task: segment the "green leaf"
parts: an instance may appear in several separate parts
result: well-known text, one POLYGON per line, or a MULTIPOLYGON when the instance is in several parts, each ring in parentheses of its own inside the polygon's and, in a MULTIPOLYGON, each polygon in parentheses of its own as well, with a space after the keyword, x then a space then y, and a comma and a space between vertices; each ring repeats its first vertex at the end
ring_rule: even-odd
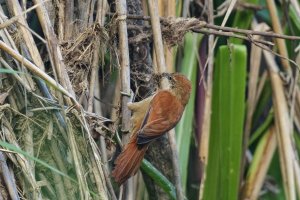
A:
POLYGON ((243 130, 245 111, 245 98, 246 78, 247 56, 247 51, 245 45, 232 45, 228 46, 220 46, 216 61, 214 81, 213 92, 211 130, 209 152, 206 180, 204 187, 204 194, 203 199, 208 200, 215 200, 219 199, 226 200, 234 200, 238 199, 240 172, 240 168, 242 153, 242 146, 243 130))
MULTIPOLYGON (((245 9, 244 11, 244 9, 240 11, 237 11, 234 18, 234 23, 233 21, 232 27, 235 27, 243 29, 248 29, 250 26, 253 19, 254 12, 250 10, 245 9)), ((230 38, 230 43, 240 44, 244 41, 243 40, 235 38, 231 37, 233 38, 230 38)), ((249 3, 254 4, 254 5, 258 3, 258 0, 246 0, 242 2, 249 3)))
POLYGON ((189 102, 187 105, 180 121, 176 127, 176 140, 179 154, 180 168, 182 182, 184 193, 186 190, 188 170, 188 166, 190 146, 193 129, 193 123, 195 99, 195 93, 197 85, 196 72, 197 74, 197 60, 198 50, 202 36, 198 34, 189 33, 185 35, 184 51, 184 55, 181 69, 181 73, 185 74, 192 83, 192 90, 189 102))
POLYGON ((169 196, 172 200, 175 200, 176 198, 176 191, 174 185, 159 171, 149 162, 145 159, 144 158, 141 165, 141 169, 149 176, 153 179, 155 183, 163 189, 169 196))
POLYGON ((13 74, 19 74, 30 75, 30 74, 23 72, 17 71, 10 69, 8 69, 0 68, 0 73, 13 74))
POLYGON ((300 21, 299 16, 298 16, 294 7, 290 5, 289 8, 289 15, 293 21, 298 30, 300 30, 300 21))

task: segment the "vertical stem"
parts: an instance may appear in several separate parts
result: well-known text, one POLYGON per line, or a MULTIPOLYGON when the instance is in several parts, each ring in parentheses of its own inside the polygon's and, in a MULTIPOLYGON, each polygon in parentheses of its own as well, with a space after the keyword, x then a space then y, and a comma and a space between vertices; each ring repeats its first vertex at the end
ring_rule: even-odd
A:
POLYGON ((158 68, 154 70, 160 73, 165 72, 166 70, 164 54, 163 44, 161 32, 160 21, 159 17, 157 0, 148 0, 149 10, 151 18, 151 24, 153 33, 154 43, 154 47, 156 56, 157 64, 158 68))
MULTIPOLYGON (((91 78, 89 86, 90 86, 89 90, 88 107, 88 112, 93 112, 94 95, 95 91, 95 82, 98 74, 99 68, 99 60, 101 51, 100 50, 100 44, 101 42, 99 38, 96 38, 95 41, 95 49, 93 53, 93 60, 92 65, 91 78)), ((104 22, 107 5, 107 1, 105 0, 99 0, 97 5, 97 9, 96 20, 98 24, 99 22, 100 26, 104 26, 104 22)))
MULTIPOLYGON (((162 37, 158 9, 158 5, 157 0, 148 0, 149 12, 150 12, 152 29, 153 33, 154 41, 154 45, 157 64, 157 69, 156 67, 155 71, 161 73, 166 71, 165 59, 164 55, 164 51, 162 37)), ((177 199, 179 200, 183 200, 184 199, 184 195, 182 189, 181 182, 180 169, 178 159, 177 144, 176 146, 175 132, 176 131, 173 130, 169 131, 168 137, 170 145, 172 152, 172 162, 174 174, 174 178, 175 182, 177 199)), ((163 85, 162 85, 163 88, 167 86, 163 85)))
MULTIPOLYGON (((130 65, 129 56, 128 37, 126 20, 127 12, 127 7, 126 0, 117 0, 116 5, 118 16, 119 39, 120 58, 121 70, 121 77, 122 101, 122 133, 128 133, 130 129, 130 121, 131 113, 126 104, 130 101, 130 65)), ((133 188, 133 183, 131 178, 124 184, 125 194, 125 199, 133 199, 133 191, 131 191, 133 188)), ((130 135, 128 134, 122 136, 123 143, 126 143, 129 139, 130 135)))
POLYGON ((263 53, 267 63, 270 78, 272 87, 273 95, 273 104, 275 115, 275 124, 277 129, 276 131, 279 150, 281 169, 283 176, 283 180, 286 198, 290 200, 296 200, 295 189, 295 178, 294 165, 293 163, 296 157, 295 153, 293 149, 292 138, 292 132, 291 119, 285 95, 282 81, 279 75, 279 69, 276 63, 272 54, 264 49, 263 53))
MULTIPOLYGON (((275 4, 274 0, 268 0, 266 1, 268 9, 270 13, 270 16, 272 21, 272 25, 274 32, 279 34, 283 34, 282 28, 280 23, 277 10, 275 4)), ((275 39, 278 46, 278 48, 280 55, 286 58, 288 58, 288 54, 284 39, 277 38, 275 39)), ((281 58, 281 61, 284 68, 286 72, 291 73, 291 68, 288 60, 286 59, 281 58)))
POLYGON ((118 0, 116 5, 117 9, 119 24, 118 23, 119 29, 119 44, 121 64, 121 84, 123 96, 122 97, 122 130, 126 132, 130 131, 130 116, 131 114, 127 106, 127 104, 130 100, 130 69, 129 54, 128 41, 127 26, 126 22, 127 8, 126 1, 124 0, 118 0))
MULTIPOLYGON (((71 84, 71 82, 67 73, 65 65, 63 61, 62 54, 60 48, 58 44, 58 40, 56 36, 52 26, 46 9, 44 3, 41 2, 41 0, 34 0, 35 5, 36 4, 41 4, 36 10, 38 17, 48 44, 49 55, 51 62, 56 70, 59 81, 62 85, 63 87, 67 89, 70 93, 75 99, 75 93, 71 84)), ((70 103, 71 105, 71 102, 67 102, 70 103)))
MULTIPOLYGON (((213 74, 214 52, 214 35, 209 35, 209 39, 208 48, 209 49, 208 56, 208 68, 206 84, 207 86, 205 92, 205 100, 204 105, 203 121, 201 135, 199 143, 200 144, 199 153, 200 160, 202 163, 203 167, 202 180, 200 186, 199 195, 199 199, 202 199, 203 195, 204 188, 206 176, 206 169, 208 160, 209 140, 210 136, 211 114, 212 93, 213 83, 213 74)), ((213 24, 214 24, 213 7, 213 1, 207 1, 208 5, 208 23, 213 24)))

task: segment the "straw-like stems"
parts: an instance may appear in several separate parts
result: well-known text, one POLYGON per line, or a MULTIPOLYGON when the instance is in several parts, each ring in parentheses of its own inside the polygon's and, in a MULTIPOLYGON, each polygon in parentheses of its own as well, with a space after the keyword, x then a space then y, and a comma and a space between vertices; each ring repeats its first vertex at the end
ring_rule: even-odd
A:
POLYGON ((157 69, 155 69, 156 72, 161 73, 166 71, 165 61, 163 48, 163 44, 161 30, 160 21, 159 17, 157 0, 148 0, 149 11, 151 19, 151 24, 153 33, 153 37, 155 53, 157 62, 157 69))
MULTIPOLYGON (((73 96, 66 90, 53 79, 48 75, 40 69, 35 65, 29 61, 17 52, 4 43, 5 42, 0 41, 0 49, 1 49, 12 56, 15 59, 21 63, 29 70, 34 74, 46 81, 48 83, 55 88, 67 96, 71 98, 73 98, 73 96)), ((76 100, 74 99, 73 99, 74 101, 76 100)))
POLYGON ((117 10, 118 16, 119 38, 120 61, 121 69, 121 79, 122 95, 123 93, 122 100, 122 131, 127 132, 130 130, 130 115, 131 115, 130 111, 127 106, 127 104, 130 100, 130 64, 129 57, 128 38, 127 29, 126 18, 127 10, 126 5, 126 1, 122 0, 118 0, 116 3, 117 10))
POLYGON ((45 173, 38 173, 38 175, 40 179, 40 181, 42 181, 43 182, 45 186, 44 187, 48 194, 49 194, 50 198, 54 198, 52 199, 56 198, 56 193, 50 182, 46 177, 44 174, 45 173))
MULTIPOLYGON (((32 91, 32 90, 28 84, 16 73, 13 73, 12 76, 18 81, 19 81, 20 84, 24 86, 24 88, 28 91, 32 91)), ((9 64, 1 57, 0 58, 0 62, 4 68, 5 68, 9 70, 14 71, 13 68, 11 68, 9 64)))
MULTIPOLYGON (((54 162, 58 167, 58 169, 64 173, 64 174, 68 174, 68 172, 62 157, 62 154, 60 153, 58 145, 54 138, 52 140, 51 138, 50 146, 51 144, 50 148, 54 162)), ((63 177, 62 176, 63 180, 64 187, 70 199, 74 199, 75 198, 74 193, 73 187, 71 181, 67 178, 63 177)), ((52 174, 55 175, 55 174, 56 173, 52 174)))
MULTIPOLYGON (((20 154, 14 155, 8 154, 7 156, 13 161, 15 165, 19 166, 21 170, 23 173, 22 177, 25 178, 28 183, 27 187, 30 187, 31 194, 34 200, 35 199, 41 199, 42 197, 40 188, 37 183, 35 179, 34 175, 31 170, 31 167, 28 161, 24 156, 20 154)), ((6 141, 15 146, 19 148, 16 138, 11 126, 8 121, 4 118, 2 118, 2 124, 3 122, 2 130, 6 141)))
MULTIPOLYGON (((64 183, 63 185, 62 177, 60 175, 53 171, 51 171, 52 176, 53 180, 54 184, 55 182, 54 188, 55 186, 55 191, 58 199, 63 199, 67 197, 68 196, 65 190, 64 183)), ((52 158, 50 157, 48 161, 48 162, 51 166, 56 167, 56 164, 52 158)))
MULTIPOLYGON (((245 168, 246 158, 246 152, 248 148, 248 144, 251 130, 252 126, 252 120, 253 116, 256 106, 258 96, 257 92, 258 86, 258 82, 260 66, 262 53, 262 49, 256 45, 252 43, 251 45, 250 62, 249 78, 248 83, 247 113, 246 116, 244 133, 242 158, 241 173, 242 171, 241 176, 243 176, 245 168)), ((265 23, 259 24, 254 23, 253 22, 252 27, 256 27, 253 29, 256 31, 265 31, 269 28, 268 27, 265 23)), ((254 36, 254 38, 258 39, 261 37, 259 36, 254 36)), ((239 181, 242 181, 242 177, 241 180, 239 181)))
MULTIPOLYGON (((247 109, 247 113, 245 127, 245 137, 243 137, 248 139, 244 143, 244 145, 247 145, 252 123, 252 117, 256 107, 257 87, 259 72, 260 63, 261 61, 262 49, 254 44, 251 45, 250 62, 250 66, 249 79, 248 90, 247 109)), ((258 24, 254 24, 252 25, 256 31, 260 30, 265 32, 268 28, 266 24, 262 24, 256 25, 258 24)), ((259 38, 259 36, 254 36, 255 38, 259 38)))
POLYGON ((6 186, 11 199, 13 199, 18 200, 19 198, 17 188, 15 182, 12 177, 6 162, 6 159, 3 153, 0 150, 0 171, 1 171, 0 175, 2 175, 2 178, 6 186))
POLYGON ((85 173, 83 169, 82 159, 76 143, 73 131, 71 122, 69 121, 66 123, 68 124, 67 128, 67 132, 69 141, 70 149, 72 156, 74 164, 78 182, 79 184, 80 198, 83 199, 89 199, 89 190, 84 174, 85 173))
MULTIPOLYGON (((172 0, 160 0, 159 2, 158 0, 159 6, 159 14, 160 16, 171 17, 175 17, 176 13, 176 1, 172 0)), ((174 57, 176 54, 175 55, 175 50, 176 48, 166 46, 165 44, 164 46, 164 52, 166 64, 167 71, 169 72, 173 72, 174 70, 174 61, 175 61, 174 57)), ((191 2, 187 1, 188 4, 191 2)))
MULTIPOLYGON (((276 33, 282 34, 283 33, 281 24, 280 23, 279 15, 278 15, 274 0, 268 0, 266 1, 268 9, 270 13, 270 15, 272 22, 272 26, 274 30, 275 34, 276 33)), ((288 54, 287 49, 285 42, 285 40, 278 38, 276 38, 276 43, 277 43, 280 55, 286 58, 288 58, 288 54)), ((289 61, 286 59, 281 59, 282 64, 286 72, 290 74, 291 73, 291 69, 289 61)))
POLYGON ((65 1, 64 12, 64 22, 63 26, 64 32, 64 40, 69 40, 73 36, 74 26, 74 10, 75 12, 74 5, 74 1, 72 0, 67 0, 65 1))
MULTIPOLYGON (((41 6, 40 6, 36 9, 38 17, 48 44, 47 46, 48 48, 49 57, 52 65, 55 70, 57 76, 59 81, 62 85, 63 87, 67 89, 72 96, 75 97, 75 93, 72 86, 68 75, 67 74, 61 51, 58 45, 58 40, 55 34, 45 7, 43 3, 41 6)), ((34 0, 35 5, 36 4, 40 4, 42 0, 34 0)), ((72 102, 68 102, 69 104, 72 102)))
MULTIPOLYGON (((203 123, 201 129, 201 135, 199 143, 200 148, 199 149, 199 156, 203 166, 202 179, 200 186, 199 195, 199 199, 201 200, 203 196, 206 177, 206 169, 208 161, 209 141, 210 136, 211 114, 212 97, 213 81, 213 75, 214 53, 214 35, 210 35, 209 37, 208 50, 208 60, 207 77, 206 82, 204 106, 203 119, 203 123)), ((214 20, 213 11, 213 1, 208 1, 208 17, 209 23, 213 24, 214 20)))
MULTIPOLYGON (((121 86, 122 92, 121 90, 122 98, 122 133, 129 133, 130 127, 130 121, 131 113, 127 106, 130 101, 131 92, 130 91, 130 61, 129 56, 128 37, 126 20, 127 10, 127 4, 125 0, 117 0, 116 5, 118 16, 119 43, 120 60, 121 70, 121 86)), ((133 192, 129 190, 133 190, 133 183, 131 178, 124 184, 125 190, 125 198, 132 199, 133 192)), ((125 144, 129 139, 130 135, 128 134, 127 135, 123 135, 122 140, 125 144)))
POLYGON ((286 198, 290 200, 295 200, 296 198, 295 192, 294 161, 296 157, 295 153, 293 149, 292 140, 292 125, 291 120, 289 114, 288 104, 285 97, 283 84, 281 79, 278 73, 279 69, 276 63, 272 54, 264 49, 264 56, 266 60, 268 67, 271 80, 272 89, 273 93, 273 100, 275 115, 275 122, 276 128, 277 138, 279 149, 280 161, 282 174, 283 176, 283 180, 286 198))
MULTIPOLYGON (((12 1, 7 1, 8 6, 15 16, 18 16, 18 21, 22 24, 26 26, 19 25, 19 30, 23 40, 27 47, 31 57, 34 63, 40 68, 44 71, 45 69, 43 62, 40 55, 37 47, 35 43, 32 35, 28 29, 29 29, 27 22, 24 17, 23 15, 19 15, 19 13, 22 13, 22 10, 18 1, 16 0, 10 0, 12 1)), ((35 6, 41 6, 41 3, 40 3, 35 6)))
MULTIPOLYGON (((107 151, 106 146, 105 139, 101 134, 100 136, 100 148, 99 148, 101 152, 101 159, 103 164, 102 167, 105 178, 106 179, 107 187, 111 195, 111 199, 113 200, 117 200, 116 195, 113 189, 111 181, 109 175, 109 169, 108 164, 107 151)), ((95 101, 94 106, 94 112, 100 116, 102 116, 102 111, 100 101, 95 101)), ((98 75, 96 78, 95 85, 96 86, 94 87, 99 88, 95 90, 95 95, 96 97, 100 97, 100 79, 98 75)), ((118 94, 119 92, 121 90, 118 90, 118 94)), ((117 98, 119 100, 120 98, 121 97, 117 98)))
POLYGON ((174 177, 176 190, 176 195, 178 200, 183 200, 185 199, 184 194, 182 187, 182 183, 181 179, 179 163, 179 158, 177 150, 177 146, 175 136, 175 129, 173 129, 169 131, 169 133, 168 137, 171 149, 172 155, 172 164, 174 173, 174 177))
MULTIPOLYGON (((99 66, 99 60, 101 48, 100 43, 100 38, 98 38, 94 41, 96 42, 95 46, 96 48, 94 51, 93 56, 92 67, 90 84, 90 88, 88 102, 88 112, 92 112, 93 111, 94 93, 95 89, 95 85, 96 77, 98 76, 99 66)), ((97 8, 97 12, 96 16, 97 22, 101 25, 99 26, 104 26, 104 18, 107 6, 108 6, 106 0, 100 0, 102 1, 98 1, 97 8)))
MULTIPOLYGON (((88 110, 92 112, 92 105, 91 107, 94 97, 95 96, 100 97, 100 80, 98 74, 99 68, 99 64, 100 41, 97 40, 98 44, 96 47, 99 47, 94 53, 94 59, 92 64, 92 68, 90 86, 90 93, 88 101, 88 110), (94 89, 97 88, 96 90, 94 89)), ((100 147, 102 163, 103 163, 102 170, 107 184, 106 184, 111 196, 109 197, 113 200, 117 199, 111 183, 110 179, 108 175, 108 161, 107 156, 106 145, 105 140, 103 136, 100 136, 100 147)), ((105 15, 107 10, 108 5, 107 0, 99 0, 97 4, 97 8, 96 21, 102 26, 104 26, 105 19, 105 15)), ((94 102, 94 112, 100 115, 102 114, 101 106, 99 101, 95 101, 97 102, 94 102)), ((99 189, 101 186, 98 179, 96 179, 96 182, 99 189)), ((94 159, 92 159, 92 160, 94 164, 94 159)), ((96 170, 92 170, 95 171, 96 174, 96 170)))
POLYGON ((258 145, 255 152, 254 158, 250 167, 247 179, 244 187, 242 199, 246 199, 253 200, 258 199, 259 195, 260 192, 264 183, 268 170, 276 149, 277 145, 276 138, 275 127, 271 126, 269 129, 264 136, 263 136, 258 145))

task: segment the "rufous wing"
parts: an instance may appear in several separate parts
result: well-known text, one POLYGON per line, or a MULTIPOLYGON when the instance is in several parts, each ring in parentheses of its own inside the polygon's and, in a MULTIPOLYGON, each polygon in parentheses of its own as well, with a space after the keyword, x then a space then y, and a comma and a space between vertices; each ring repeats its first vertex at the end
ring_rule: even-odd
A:
POLYGON ((150 103, 148 110, 146 114, 140 130, 138 133, 137 144, 146 144, 157 138, 162 136, 166 132, 173 128, 177 123, 180 119, 184 109, 183 105, 180 102, 170 91, 162 90, 155 95, 150 103))

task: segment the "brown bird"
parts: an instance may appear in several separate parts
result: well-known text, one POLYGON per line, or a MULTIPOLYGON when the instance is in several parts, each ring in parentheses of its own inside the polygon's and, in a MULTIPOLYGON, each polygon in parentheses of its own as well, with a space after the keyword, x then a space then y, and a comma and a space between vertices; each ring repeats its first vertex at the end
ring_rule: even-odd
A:
POLYGON ((183 113, 185 107, 189 100, 191 89, 191 83, 185 76, 177 73, 164 73, 160 75, 162 80, 166 79, 170 85, 168 89, 159 90, 152 96, 139 102, 128 104, 128 108, 133 111, 131 120, 133 125, 131 137, 129 143, 127 144, 122 152, 115 161, 115 167, 112 174, 116 182, 120 184, 124 183, 127 179, 136 174, 146 151, 150 143, 157 138, 161 137, 165 133, 172 129, 179 121, 183 113))

